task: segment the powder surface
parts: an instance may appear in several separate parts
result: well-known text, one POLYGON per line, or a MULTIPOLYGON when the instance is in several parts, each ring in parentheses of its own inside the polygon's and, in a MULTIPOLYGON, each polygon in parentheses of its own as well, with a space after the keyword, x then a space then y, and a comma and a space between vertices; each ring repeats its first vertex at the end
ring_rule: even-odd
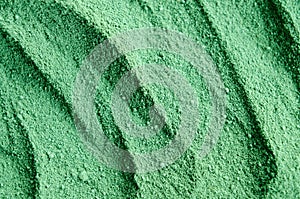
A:
POLYGON ((253 0, 245 1, 189 0, 152 1, 148 0, 117 0, 113 1, 97 0, 45 0, 41 1, 27 0, 19 1, 1 0, 0 6, 0 198, 300 198, 300 58, 300 0, 253 0), (196 41, 212 59, 218 70, 226 88, 226 120, 218 141, 213 150, 202 160, 196 158, 204 139, 211 113, 211 101, 207 86, 201 75, 194 71, 189 63, 179 55, 159 50, 142 50, 129 53, 121 57, 109 66, 99 83, 95 100, 97 118, 109 140, 117 146, 130 151, 145 153, 165 146, 174 136, 180 122, 180 107, 171 91, 156 85, 145 86, 136 91, 130 101, 130 109, 136 122, 145 125, 149 122, 149 109, 156 102, 161 103, 166 110, 169 120, 160 132, 152 138, 147 140, 133 138, 120 130, 112 115, 110 104, 112 92, 120 78, 128 71, 135 67, 150 63, 165 65, 179 72, 189 81, 198 96, 200 121, 195 139, 189 149, 171 165, 157 171, 141 174, 118 171, 100 163, 84 144, 75 125, 72 104, 72 98, 74 82, 83 62, 95 47, 108 38, 128 30, 149 27, 157 27, 178 31, 196 41))

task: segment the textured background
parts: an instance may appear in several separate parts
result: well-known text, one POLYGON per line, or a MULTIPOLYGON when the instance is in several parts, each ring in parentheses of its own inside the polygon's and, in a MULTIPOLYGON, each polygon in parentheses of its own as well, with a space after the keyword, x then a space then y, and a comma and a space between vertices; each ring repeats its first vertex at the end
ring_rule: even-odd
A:
POLYGON ((300 198, 300 93, 299 78, 300 52, 300 2, 296 0, 251 0, 247 1, 187 0, 152 1, 148 0, 75 0, 0 0, 0 198, 215 198, 300 198), (227 119, 219 141, 212 152, 201 161, 196 158, 197 150, 201 143, 209 116, 210 99, 200 76, 194 73, 186 62, 178 56, 156 51, 135 52, 124 56, 109 68, 99 87, 99 94, 95 101, 99 120, 108 137, 117 145, 126 149, 146 151, 163 145, 171 139, 178 121, 176 104, 171 94, 154 87, 142 88, 132 99, 132 113, 143 122, 147 122, 147 108, 157 99, 163 98, 167 109, 172 117, 171 121, 156 139, 147 142, 133 140, 125 136, 114 123, 108 105, 112 89, 123 73, 133 67, 145 63, 154 62, 169 65, 181 71, 194 86, 199 96, 199 101, 202 107, 199 112, 203 121, 199 126, 198 136, 189 150, 172 165, 155 172, 144 174, 130 174, 116 171, 99 164, 83 144, 76 130, 72 114, 72 103, 71 99, 74 80, 82 62, 94 47, 106 38, 123 31, 143 27, 162 27, 182 32, 200 43, 212 58, 220 72, 228 92, 227 119))

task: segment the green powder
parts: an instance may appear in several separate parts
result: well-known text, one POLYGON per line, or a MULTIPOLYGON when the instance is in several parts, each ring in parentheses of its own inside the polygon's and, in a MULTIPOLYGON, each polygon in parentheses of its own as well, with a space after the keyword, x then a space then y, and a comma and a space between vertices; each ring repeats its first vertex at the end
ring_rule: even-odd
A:
POLYGON ((99 0, 62 1, 58 0, 32 1, 34 0, 14 1, 2 0, 0 4, 0 150, 0 198, 266 198, 300 198, 300 192, 300 93, 299 78, 300 52, 300 2, 295 0, 252 0, 244 2, 194 0, 158 2, 146 0, 118 0, 110 2, 99 0), (214 149, 202 161, 196 157, 203 142, 211 112, 211 100, 204 79, 181 56, 158 50, 143 50, 126 54, 109 66, 99 84, 95 105, 98 119, 106 135, 112 143, 121 148, 136 152, 148 152, 166 146, 176 133, 180 120, 180 107, 171 91, 156 85, 142 87, 133 96, 130 102, 130 109, 135 122, 145 125, 149 122, 149 108, 155 103, 162 103, 170 119, 156 136, 147 140, 133 138, 121 131, 115 122, 109 106, 112 92, 119 79, 128 71, 135 67, 150 63, 165 65, 178 71, 191 83, 198 97, 200 121, 196 137, 191 147, 174 163, 158 171, 142 174, 136 174, 117 171, 99 163, 82 141, 74 123, 72 107, 72 94, 74 81, 83 61, 93 48, 109 37, 132 28, 161 27, 181 32, 198 42, 212 58, 220 73, 226 89, 227 97, 226 121, 220 137, 214 149))

